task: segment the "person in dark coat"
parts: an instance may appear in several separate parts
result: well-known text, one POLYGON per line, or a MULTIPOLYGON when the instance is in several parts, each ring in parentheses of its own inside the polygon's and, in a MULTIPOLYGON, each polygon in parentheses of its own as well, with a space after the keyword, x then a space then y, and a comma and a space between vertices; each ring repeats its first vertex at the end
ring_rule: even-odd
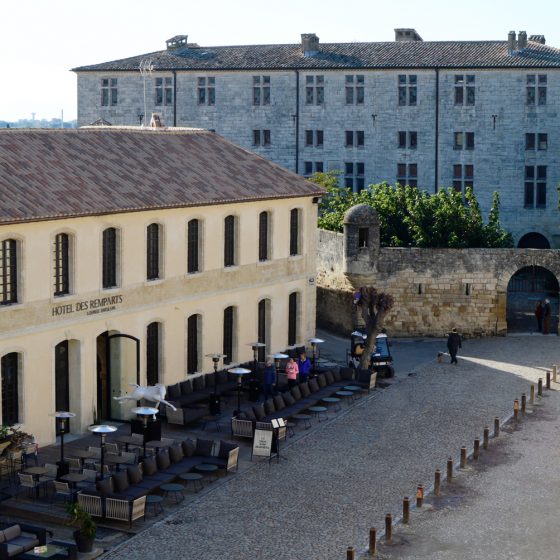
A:
POLYGON ((276 368, 272 360, 268 359, 263 374, 264 396, 265 400, 269 398, 274 396, 274 386, 276 382, 276 368))
POLYGON ((307 381, 312 368, 311 361, 306 356, 305 352, 303 352, 297 361, 299 372, 300 382, 304 382, 307 381))
POLYGON ((453 328, 451 332, 448 335, 447 346, 449 353, 451 357, 451 364, 458 364, 457 355, 458 349, 462 347, 462 343, 460 335, 457 333, 457 329, 453 328))
POLYGON ((538 332, 542 332, 543 320, 543 309, 542 300, 539 300, 536 306, 535 311, 535 317, 537 321, 538 328, 538 332))
POLYGON ((545 303, 543 309, 543 334, 546 334, 545 335, 549 334, 550 328, 550 324, 551 310, 550 301, 549 299, 545 299, 545 303))

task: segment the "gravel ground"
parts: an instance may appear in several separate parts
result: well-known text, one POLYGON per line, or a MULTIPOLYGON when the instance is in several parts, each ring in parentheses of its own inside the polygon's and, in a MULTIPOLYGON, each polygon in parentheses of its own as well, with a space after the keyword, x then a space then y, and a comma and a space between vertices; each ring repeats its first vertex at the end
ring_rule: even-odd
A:
POLYGON ((461 445, 469 445, 496 416, 505 417, 511 411, 513 399, 530 390, 528 385, 544 375, 542 369, 556 361, 558 342, 556 337, 535 336, 476 340, 464 343, 458 366, 433 362, 417 368, 415 376, 399 378, 389 389, 377 391, 332 420, 315 426, 307 436, 283 448, 287 460, 277 464, 260 463, 247 472, 234 476, 185 508, 108 553, 105 558, 128 560, 156 556, 161 551, 192 559, 220 560, 257 558, 261 560, 340 559, 345 557, 346 547, 351 545, 360 550, 366 548, 369 527, 382 527, 385 512, 400 512, 402 496, 413 495, 418 482, 430 487, 435 468, 444 469, 448 455, 457 459, 461 445))

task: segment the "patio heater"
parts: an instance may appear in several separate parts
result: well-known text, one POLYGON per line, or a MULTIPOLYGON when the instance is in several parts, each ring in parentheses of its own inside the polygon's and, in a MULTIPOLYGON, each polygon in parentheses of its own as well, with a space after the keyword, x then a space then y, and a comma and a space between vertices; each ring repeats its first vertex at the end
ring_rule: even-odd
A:
POLYGON ((141 418, 143 423, 143 458, 147 457, 146 456, 146 438, 148 419, 149 416, 153 416, 155 421, 155 414, 159 413, 159 409, 154 407, 135 407, 131 409, 131 412, 137 414, 137 416, 141 418))
POLYGON ((245 368, 237 367, 228 370, 228 372, 238 376, 237 383, 237 396, 238 394, 237 410, 234 411, 234 416, 236 416, 241 412, 240 405, 241 389, 242 381, 242 377, 247 374, 252 372, 250 370, 245 368))
POLYGON ((214 387, 213 391, 209 396, 209 411, 211 415, 216 415, 220 414, 220 399, 217 392, 217 377, 218 365, 221 359, 225 358, 227 354, 215 353, 213 354, 206 354, 206 357, 212 358, 214 373, 214 387))
POLYGON ((316 363, 317 349, 317 345, 324 342, 324 340, 319 338, 312 338, 307 341, 312 345, 312 364, 313 372, 315 375, 316 371, 316 363))
POLYGON ((100 436, 101 442, 101 468, 100 479, 103 480, 104 474, 104 461, 105 439, 108 434, 113 433, 118 430, 115 426, 105 425, 95 425, 89 427, 88 430, 100 436))
POLYGON ((59 478, 69 473, 69 467, 67 463, 64 458, 64 438, 66 423, 70 418, 74 418, 77 414, 67 411, 57 411, 54 415, 57 420, 58 427, 60 435, 60 443, 61 441, 60 450, 60 461, 58 462, 58 466, 57 477, 59 478))
POLYGON ((257 375, 258 370, 259 352, 261 348, 265 348, 267 344, 258 341, 247 344, 252 347, 253 353, 253 368, 252 377, 249 386, 249 400, 255 402, 258 400, 260 393, 260 388, 259 381, 257 375))
POLYGON ((274 358, 275 364, 276 372, 278 375, 278 373, 280 366, 280 360, 289 358, 289 355, 279 352, 275 353, 272 357, 274 358))

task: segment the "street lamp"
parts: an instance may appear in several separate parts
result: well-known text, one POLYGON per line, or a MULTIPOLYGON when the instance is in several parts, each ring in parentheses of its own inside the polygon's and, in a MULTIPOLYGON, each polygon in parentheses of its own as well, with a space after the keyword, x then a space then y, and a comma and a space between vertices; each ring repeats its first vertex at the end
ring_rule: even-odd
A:
POLYGON ((143 423, 143 458, 147 457, 146 456, 146 438, 148 417, 152 415, 155 421, 155 414, 159 413, 159 409, 154 407, 135 407, 131 409, 131 412, 136 414, 142 419, 143 423))
POLYGON ((100 479, 102 480, 104 476, 104 461, 105 439, 108 434, 117 431, 116 427, 108 425, 96 425, 88 427, 89 431, 90 431, 100 436, 101 440, 101 472, 100 479))
POLYGON ((65 431, 66 423, 70 418, 74 418, 77 414, 67 411, 57 411, 54 415, 59 423, 59 427, 61 442, 61 449, 60 460, 58 464, 58 477, 68 474, 69 470, 68 466, 64 459, 64 435, 65 431))
POLYGON ((316 371, 316 361, 317 345, 324 342, 324 340, 319 338, 312 338, 307 341, 312 345, 312 358, 313 372, 315 375, 316 371))
POLYGON ((237 385, 237 391, 238 397, 237 410, 233 412, 236 417, 240 412, 240 398, 241 392, 242 376, 252 372, 250 370, 245 368, 237 367, 228 370, 228 372, 238 376, 237 385))

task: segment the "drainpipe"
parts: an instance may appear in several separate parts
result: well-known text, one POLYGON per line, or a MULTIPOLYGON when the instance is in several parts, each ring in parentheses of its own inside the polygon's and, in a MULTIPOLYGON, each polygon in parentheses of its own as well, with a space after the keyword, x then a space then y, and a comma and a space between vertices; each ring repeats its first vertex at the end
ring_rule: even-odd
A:
POLYGON ((174 70, 172 71, 173 77, 173 126, 176 127, 177 125, 177 78, 176 71, 174 70))
POLYGON ((438 176, 439 160, 438 156, 439 148, 439 69, 435 67, 435 78, 436 82, 435 87, 435 155, 434 162, 435 166, 434 175, 434 192, 437 193, 438 191, 438 176))
POLYGON ((295 125, 295 173, 298 174, 299 172, 299 103, 300 85, 299 87, 300 78, 299 71, 297 70, 295 71, 296 79, 296 102, 295 125))

